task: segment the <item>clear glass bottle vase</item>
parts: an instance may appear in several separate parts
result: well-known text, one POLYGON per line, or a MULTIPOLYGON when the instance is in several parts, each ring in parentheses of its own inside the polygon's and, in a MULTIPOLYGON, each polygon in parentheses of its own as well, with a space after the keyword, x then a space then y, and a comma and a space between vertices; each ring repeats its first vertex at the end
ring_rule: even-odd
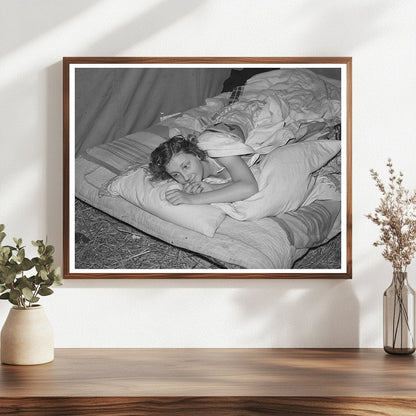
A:
POLYGON ((407 272, 394 271, 391 284, 385 291, 383 297, 384 350, 388 353, 393 354, 412 354, 415 350, 415 292, 408 283, 407 278, 407 272))

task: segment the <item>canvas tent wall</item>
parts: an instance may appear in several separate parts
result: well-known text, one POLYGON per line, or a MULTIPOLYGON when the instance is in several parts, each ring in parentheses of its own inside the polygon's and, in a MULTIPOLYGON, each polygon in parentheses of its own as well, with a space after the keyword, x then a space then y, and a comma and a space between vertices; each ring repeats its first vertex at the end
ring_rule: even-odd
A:
POLYGON ((109 142, 131 133, 145 129, 159 121, 161 113, 167 115, 183 111, 203 104, 206 98, 214 96, 220 93, 224 82, 230 74, 230 68, 76 68, 75 73, 75 121, 76 155, 80 154, 83 150, 100 144, 109 142))

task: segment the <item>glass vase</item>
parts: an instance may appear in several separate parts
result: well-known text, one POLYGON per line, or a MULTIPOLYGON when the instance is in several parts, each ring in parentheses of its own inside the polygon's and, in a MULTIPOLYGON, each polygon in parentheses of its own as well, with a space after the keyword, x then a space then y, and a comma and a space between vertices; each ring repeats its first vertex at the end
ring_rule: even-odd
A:
POLYGON ((394 354, 412 354, 415 350, 415 292, 408 283, 407 278, 407 272, 394 271, 391 284, 385 291, 383 297, 383 321, 384 349, 387 353, 394 354))

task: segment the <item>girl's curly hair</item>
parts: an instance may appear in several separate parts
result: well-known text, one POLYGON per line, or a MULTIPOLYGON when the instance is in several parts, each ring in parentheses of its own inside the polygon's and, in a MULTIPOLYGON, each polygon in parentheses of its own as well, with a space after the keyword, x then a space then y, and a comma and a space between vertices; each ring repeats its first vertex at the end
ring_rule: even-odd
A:
POLYGON ((168 164, 174 154, 185 153, 192 154, 198 157, 202 160, 206 160, 206 153, 197 146, 196 140, 196 136, 189 136, 185 139, 182 135, 178 135, 161 144, 151 153, 150 158, 149 168, 148 168, 153 180, 163 180, 171 178, 166 169, 166 164, 168 164))

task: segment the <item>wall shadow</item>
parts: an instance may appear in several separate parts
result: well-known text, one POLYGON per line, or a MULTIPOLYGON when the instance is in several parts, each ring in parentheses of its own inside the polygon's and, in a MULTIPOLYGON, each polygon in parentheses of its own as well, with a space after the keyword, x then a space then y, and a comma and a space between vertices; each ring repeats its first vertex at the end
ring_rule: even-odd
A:
MULTIPOLYGON (((197 9, 203 7, 203 2, 199 2, 192 0, 175 0, 175 2, 167 0, 162 0, 155 4, 139 16, 133 18, 127 23, 117 29, 112 31, 94 43, 85 48, 82 52, 82 56, 100 56, 100 54, 106 56, 119 56, 127 49, 136 45, 146 39, 153 36, 170 26, 176 24, 186 16, 192 13, 197 9)), ((179 42, 186 42, 186 37, 185 32, 183 38, 176 39, 179 42)))
MULTIPOLYGON (((384 26, 380 18, 392 9, 393 3, 388 0, 378 0, 375 8, 374 3, 364 2, 327 2, 324 0, 320 0, 313 2, 303 2, 298 5, 299 9, 293 13, 296 15, 296 26, 298 27, 310 37, 317 33, 322 37, 322 28, 326 28, 326 31, 331 38, 337 40, 334 44, 334 49, 338 52, 334 56, 346 56, 338 53, 340 51, 351 50, 352 47, 362 45, 378 36, 384 36, 388 33, 391 33, 391 27, 388 26, 388 19, 384 26)), ((334 52, 328 51, 326 56, 330 56, 334 52)))
POLYGON ((320 348, 329 347, 357 347, 360 343, 360 305, 353 289, 351 280, 336 280, 318 279, 316 280, 298 280, 274 282, 269 282, 265 286, 262 281, 258 287, 236 295, 234 299, 241 320, 251 328, 251 334, 247 334, 240 342, 245 345, 270 345, 274 347, 320 348))
POLYGON ((10 52, 12 52, 24 45, 51 31, 70 20, 75 18, 80 14, 100 2, 100 0, 72 0, 68 2, 40 0, 32 0, 27 2, 13 1, 7 1, 2 3, 2 10, 0 18, 0 24, 3 34, 9 33, 13 35, 3 39, 0 43, 0 56, 3 56, 10 52), (16 25, 24 28, 27 30, 16 30, 16 25), (24 10, 22 13, 22 6, 24 10))
POLYGON ((44 220, 48 231, 49 240, 55 245, 55 260, 57 264, 62 264, 62 257, 63 201, 63 166, 62 162, 63 146, 63 121, 62 116, 63 110, 62 85, 62 63, 57 63, 46 68, 47 76, 47 90, 46 133, 46 148, 48 153, 46 170, 47 184, 46 188, 47 210, 44 220))
MULTIPOLYGON (((47 225, 48 235, 52 237, 50 241, 62 241, 63 179, 62 164, 63 142, 63 104, 62 61, 53 64, 46 68, 47 84, 47 109, 45 122, 47 127, 46 147, 48 154, 46 167, 48 182, 46 187, 47 209, 45 213, 45 220, 47 225)), ((159 31, 175 23, 203 5, 192 0, 179 0, 174 3, 168 0, 164 0, 155 4, 139 16, 135 16, 126 24, 109 33, 98 41, 86 47, 79 52, 78 56, 119 55, 124 50, 143 41, 148 37, 155 35, 159 31)), ((82 2, 77 2, 71 10, 70 17, 82 11, 82 2)), ((56 244, 56 259, 63 259, 63 254, 61 245, 56 244)))

